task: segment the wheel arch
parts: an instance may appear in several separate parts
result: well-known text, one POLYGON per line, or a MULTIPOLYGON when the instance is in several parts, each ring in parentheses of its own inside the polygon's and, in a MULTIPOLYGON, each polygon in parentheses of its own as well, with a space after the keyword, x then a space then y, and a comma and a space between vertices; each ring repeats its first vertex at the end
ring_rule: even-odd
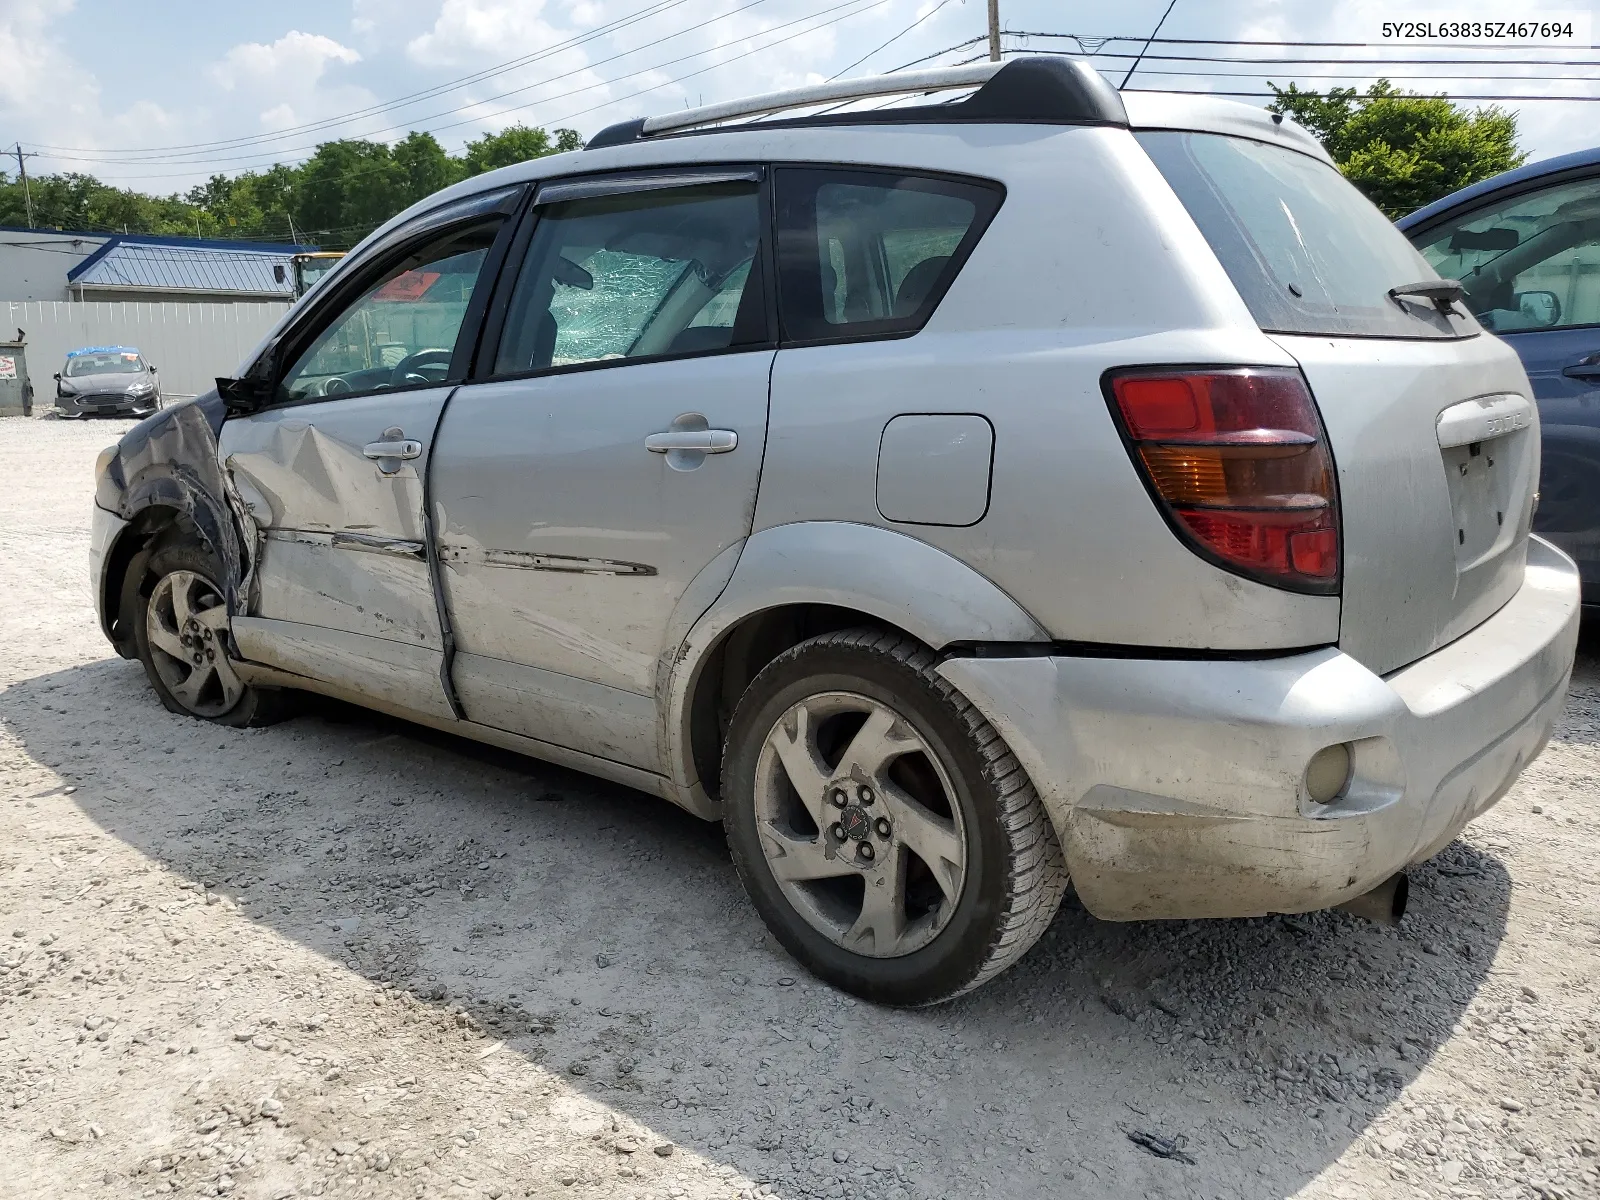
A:
POLYGON ((135 601, 139 593, 137 587, 130 589, 130 583, 137 584, 142 580, 144 564, 166 535, 176 530, 186 530, 205 543, 204 525, 187 514, 184 508, 165 500, 153 499, 136 510, 108 549, 99 583, 103 632, 121 657, 132 659, 137 653, 131 622, 137 618, 135 601))
POLYGON ((225 413, 215 392, 192 401, 161 409, 125 434, 96 483, 96 503, 128 522, 108 549, 99 583, 103 631, 121 655, 132 656, 132 633, 122 608, 127 595, 127 583, 142 555, 147 557, 159 538, 177 526, 191 532, 220 562, 231 613, 239 612, 253 554, 242 539, 231 492, 218 457, 217 437, 225 413))
POLYGON ((978 571, 931 545, 898 531, 845 522, 802 522, 762 530, 745 542, 724 588, 694 622, 677 647, 664 682, 663 739, 667 768, 691 811, 715 818, 723 738, 733 705, 760 669, 788 648, 812 636, 854 626, 880 627, 911 636, 937 652, 955 644, 1048 641, 1049 635, 1022 607, 978 571))

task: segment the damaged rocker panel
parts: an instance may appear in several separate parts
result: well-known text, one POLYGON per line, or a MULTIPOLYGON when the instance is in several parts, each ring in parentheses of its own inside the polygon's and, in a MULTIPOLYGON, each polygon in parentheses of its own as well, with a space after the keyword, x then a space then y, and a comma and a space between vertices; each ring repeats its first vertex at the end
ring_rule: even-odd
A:
POLYGON ((480 566, 513 569, 603 575, 655 576, 658 569, 648 564, 599 558, 460 546, 440 546, 438 553, 440 561, 448 564, 480 566))
POLYGON ((268 540, 301 543, 362 552, 373 553, 422 561, 426 556, 426 546, 421 541, 350 531, 328 532, 273 528, 265 531, 264 535, 268 540))

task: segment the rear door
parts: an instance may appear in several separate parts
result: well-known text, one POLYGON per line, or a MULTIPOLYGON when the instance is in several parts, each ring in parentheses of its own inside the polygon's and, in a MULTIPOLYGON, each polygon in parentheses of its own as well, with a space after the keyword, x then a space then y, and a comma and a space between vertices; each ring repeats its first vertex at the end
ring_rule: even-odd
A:
POLYGON ((1298 361, 1319 407, 1338 473, 1342 526, 1341 648, 1379 674, 1395 670, 1461 635, 1498 610, 1521 586, 1538 470, 1538 420, 1520 362, 1506 344, 1486 335, 1460 304, 1439 304, 1403 289, 1439 277, 1396 228, 1327 163, 1285 147, 1217 134, 1152 131, 1138 136, 1215 251, 1261 328, 1298 361))
POLYGON ((429 458, 441 412, 464 371, 479 324, 498 243, 516 194, 501 193, 455 206, 415 223, 370 253, 351 277, 283 338, 272 402, 260 411, 225 421, 219 444, 225 467, 262 536, 248 616, 235 618, 233 632, 245 657, 336 684, 376 702, 445 718, 453 715, 442 679, 443 646, 429 559, 425 495, 429 458))
POLYGON ((1582 571, 1586 603, 1600 602, 1600 170, 1576 176, 1569 175, 1487 201, 1435 223, 1415 237, 1420 251, 1442 274, 1461 279, 1468 289, 1467 301, 1482 323, 1504 338, 1521 357, 1533 387, 1541 416, 1543 451, 1535 529, 1574 556, 1582 571))
POLYGON ((760 172, 738 168, 549 183, 539 191, 526 249, 512 252, 520 268, 484 378, 458 392, 444 420, 433 468, 440 557, 455 645, 452 676, 468 719, 629 765, 660 771, 656 685, 680 604, 702 612, 726 582, 751 524, 765 440, 769 379, 773 356, 760 172))

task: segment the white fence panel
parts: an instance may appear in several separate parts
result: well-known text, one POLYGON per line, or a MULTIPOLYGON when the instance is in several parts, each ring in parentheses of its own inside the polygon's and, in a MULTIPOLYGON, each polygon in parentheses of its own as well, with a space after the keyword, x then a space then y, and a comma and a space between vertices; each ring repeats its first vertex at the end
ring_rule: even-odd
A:
POLYGON ((36 405, 49 406, 54 394, 51 375, 61 369, 68 351, 95 345, 135 345, 158 369, 164 395, 174 398, 196 395, 213 387, 216 376, 230 376, 288 308, 285 302, 198 303, 58 301, 0 302, 0 338, 9 338, 18 327, 26 332, 28 372, 34 383, 36 405))

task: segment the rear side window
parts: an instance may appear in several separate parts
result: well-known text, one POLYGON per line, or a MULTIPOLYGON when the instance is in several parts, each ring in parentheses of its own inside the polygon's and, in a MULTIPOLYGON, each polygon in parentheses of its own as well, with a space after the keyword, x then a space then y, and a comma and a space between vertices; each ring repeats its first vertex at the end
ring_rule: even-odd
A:
POLYGON ((1447 338, 1473 335, 1479 328, 1469 316, 1442 316, 1431 303, 1391 299, 1389 289, 1438 277, 1395 226, 1329 164, 1287 148, 1224 135, 1173 131, 1138 133, 1137 138, 1185 206, 1230 277, 1260 327, 1270 332, 1411 338, 1447 338))
POLYGON ((925 324, 999 206, 1003 194, 997 185, 892 172, 818 168, 780 168, 775 174, 779 250, 780 308, 786 342, 820 342, 902 335, 915 332, 925 324))

